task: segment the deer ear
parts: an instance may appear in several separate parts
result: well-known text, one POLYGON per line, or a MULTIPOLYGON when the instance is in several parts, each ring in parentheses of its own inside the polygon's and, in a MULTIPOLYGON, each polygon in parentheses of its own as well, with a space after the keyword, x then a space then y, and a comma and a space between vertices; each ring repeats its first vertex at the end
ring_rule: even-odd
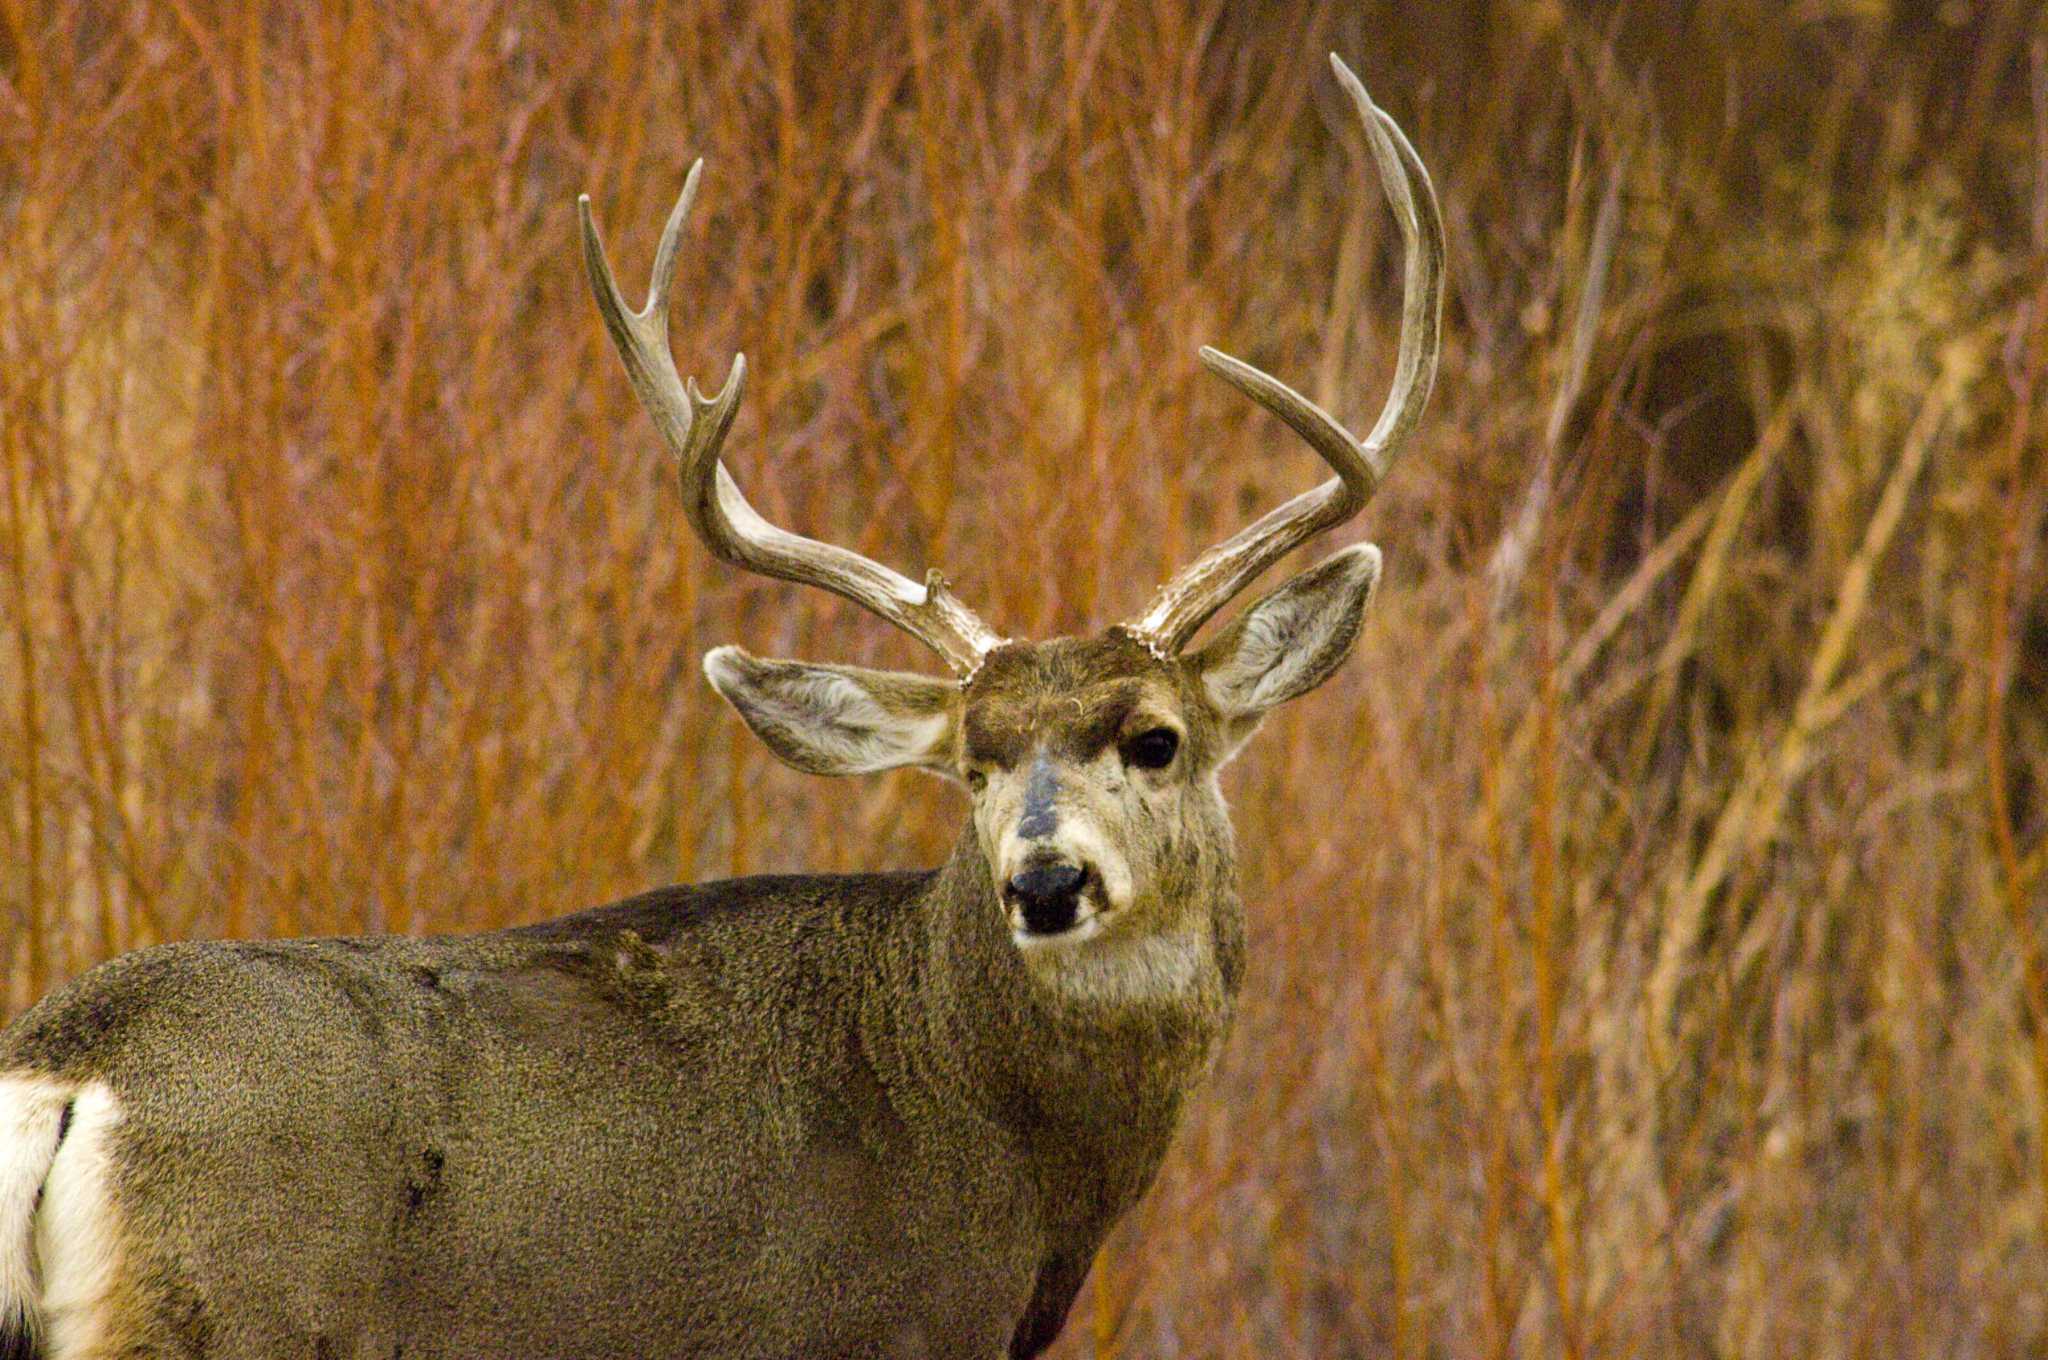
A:
POLYGON ((856 774, 914 765, 953 777, 952 753, 957 717, 958 686, 926 676, 853 667, 756 658, 737 647, 723 646, 706 653, 703 665, 709 681, 778 757, 798 770, 825 775, 856 774))
POLYGON ((1245 610, 1224 631, 1191 658, 1191 664, 1224 723, 1226 758, 1235 752, 1269 710, 1322 684, 1345 659, 1359 634, 1363 613, 1378 582, 1381 560, 1378 548, 1362 543, 1339 552, 1289 580, 1245 610))

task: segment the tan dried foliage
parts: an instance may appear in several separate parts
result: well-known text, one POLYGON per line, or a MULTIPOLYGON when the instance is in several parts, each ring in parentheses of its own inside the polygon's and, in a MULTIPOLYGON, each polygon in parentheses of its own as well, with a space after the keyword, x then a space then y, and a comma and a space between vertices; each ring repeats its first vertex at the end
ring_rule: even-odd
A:
POLYGON ((868 5, 503 3, 0 0, 0 1014, 119 950, 186 936, 461 930, 534 920, 676 878, 933 862, 964 814, 958 797, 914 776, 836 785, 777 768, 696 675, 706 647, 921 666, 913 646, 840 602, 718 568, 687 535, 671 481, 584 292, 574 195, 592 191, 623 276, 637 278, 687 163, 710 162, 682 267, 677 358, 713 384, 742 347, 757 375, 727 454, 767 515, 902 567, 946 566, 962 596, 1008 633, 1071 631, 1130 613, 1169 567, 1318 475, 1292 438, 1198 372, 1205 341, 1289 376, 1357 425, 1384 390, 1396 322, 1399 254, 1323 56, 1345 53, 1434 169, 1451 234, 1445 363, 1421 438, 1368 517, 1390 569, 1358 660, 1278 720, 1229 775, 1254 912, 1253 968, 1238 1034, 1150 1200, 1107 1250, 1061 1355, 2032 1355, 2048 1350, 2048 886, 2048 640, 2040 377, 2048 357, 2048 118, 2034 5, 1236 5, 1214 0, 868 5))

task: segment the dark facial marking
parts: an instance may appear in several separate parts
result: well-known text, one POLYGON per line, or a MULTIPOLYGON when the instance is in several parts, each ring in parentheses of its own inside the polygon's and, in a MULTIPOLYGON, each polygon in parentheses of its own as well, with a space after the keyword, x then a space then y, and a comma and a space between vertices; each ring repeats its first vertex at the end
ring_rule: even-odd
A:
POLYGON ((1117 740, 1130 714, 1143 697, 1143 687, 1136 682, 1126 681, 1084 695, 1078 721, 1062 737, 1063 744, 1077 761, 1086 763, 1117 740))
POLYGON ((1028 777, 1022 818, 1018 825, 1018 834, 1025 839, 1043 838, 1053 834, 1058 824, 1054 803, 1059 791, 1059 780, 1053 764, 1041 751, 1035 757, 1028 777))
POLYGON ((969 708, 965 716, 963 733, 966 756, 970 762, 1009 768, 1022 756, 1027 746, 1029 732, 1028 725, 1018 721, 1005 706, 985 705, 969 708))
POLYGON ((1015 769, 1040 745, 1066 760, 1084 765, 1130 733, 1138 709, 1151 697, 1173 698, 1174 676, 1122 630, 1113 630, 1097 638, 1060 638, 1041 643, 1009 643, 989 653, 968 688, 962 722, 963 755, 970 765, 1015 769), (1167 695, 1159 697, 1157 679, 1168 679, 1167 695))

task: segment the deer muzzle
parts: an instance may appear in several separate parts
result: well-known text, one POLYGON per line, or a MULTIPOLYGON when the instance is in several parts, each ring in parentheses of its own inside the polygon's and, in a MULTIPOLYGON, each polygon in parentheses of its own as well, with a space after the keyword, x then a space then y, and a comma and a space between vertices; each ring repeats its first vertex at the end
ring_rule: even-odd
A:
POLYGON ((1028 935, 1049 936, 1063 934, 1080 924, 1084 907, 1083 894, 1091 875, 1083 866, 1057 861, 1040 861, 1008 879, 1004 892, 1014 919, 1021 917, 1022 931, 1028 935))

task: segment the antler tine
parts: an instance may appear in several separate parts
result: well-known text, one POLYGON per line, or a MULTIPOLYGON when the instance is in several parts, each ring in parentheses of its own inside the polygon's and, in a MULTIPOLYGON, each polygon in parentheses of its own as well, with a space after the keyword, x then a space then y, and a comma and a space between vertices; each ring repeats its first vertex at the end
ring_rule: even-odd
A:
POLYGON ((1208 346, 1200 350, 1204 366, 1292 427, 1331 467, 1337 476, 1297 496, 1197 559, 1165 585, 1133 630, 1169 655, 1179 650, 1204 622, 1269 566, 1300 545, 1354 517, 1371 497, 1417 424, 1433 385, 1439 345, 1444 239, 1439 208, 1426 168, 1394 120, 1373 104, 1361 82, 1338 56, 1331 54, 1334 71, 1360 113, 1384 191, 1402 232, 1405 254, 1403 316, 1396 371, 1390 393, 1369 435, 1362 441, 1309 399, 1265 372, 1208 346))
POLYGON ((735 355, 728 378, 716 396, 706 399, 693 379, 682 380, 677 373, 668 339, 668 303, 681 229, 695 197, 702 165, 701 159, 690 170, 657 248, 647 302, 638 312, 630 308, 620 292, 596 227, 587 194, 578 198, 583 250, 595 300, 641 403, 679 461, 685 512, 709 551, 726 562, 757 573, 829 590, 874 612, 936 650, 958 672, 969 675, 1001 638, 950 592, 940 571, 932 569, 922 586, 860 554, 783 530, 767 521, 750 505, 718 457, 736 413, 747 373, 745 355, 735 355))

